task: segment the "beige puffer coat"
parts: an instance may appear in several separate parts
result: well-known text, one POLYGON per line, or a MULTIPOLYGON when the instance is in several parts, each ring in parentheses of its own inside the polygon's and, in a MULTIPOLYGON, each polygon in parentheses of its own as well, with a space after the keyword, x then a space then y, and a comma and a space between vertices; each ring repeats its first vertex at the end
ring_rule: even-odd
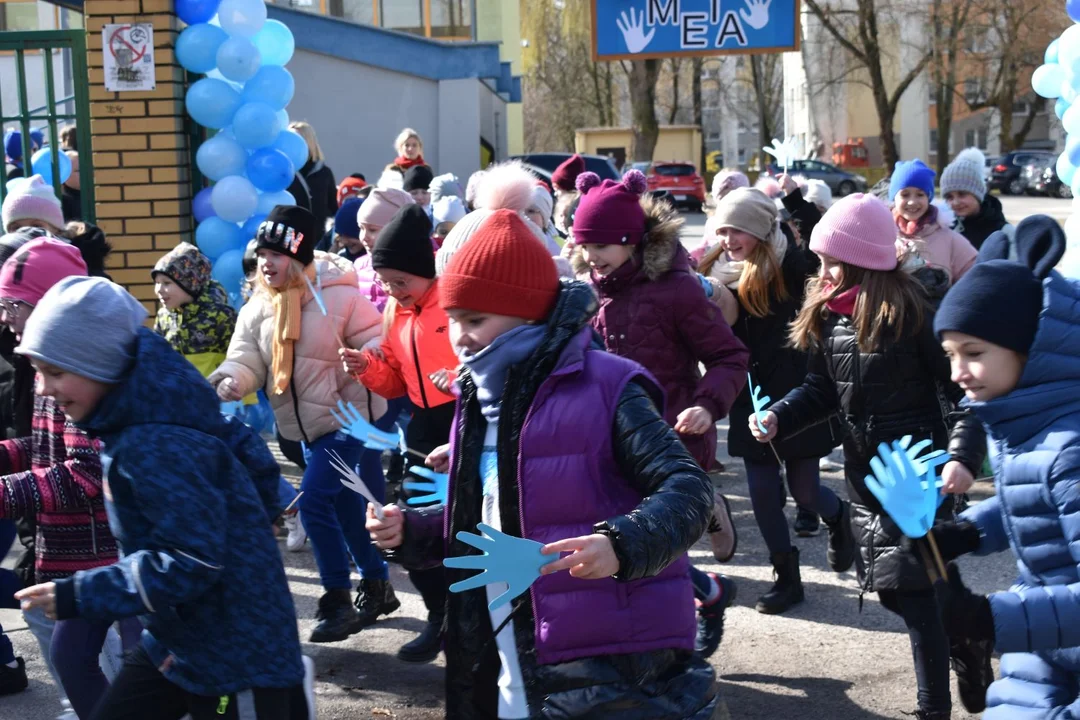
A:
POLYGON ((295 346, 292 388, 277 396, 270 390, 274 320, 272 304, 266 293, 258 293, 241 309, 225 361, 208 379, 215 386, 226 377, 234 377, 243 396, 264 387, 273 408, 279 431, 284 438, 295 441, 314 440, 341 428, 329 412, 341 400, 352 403, 367 419, 374 421, 386 412, 386 402, 346 374, 339 359, 337 336, 341 336, 348 347, 359 348, 382 332, 382 317, 372 303, 360 294, 352 264, 342 257, 316 251, 314 262, 328 316, 323 315, 310 290, 304 290, 300 337, 295 346))

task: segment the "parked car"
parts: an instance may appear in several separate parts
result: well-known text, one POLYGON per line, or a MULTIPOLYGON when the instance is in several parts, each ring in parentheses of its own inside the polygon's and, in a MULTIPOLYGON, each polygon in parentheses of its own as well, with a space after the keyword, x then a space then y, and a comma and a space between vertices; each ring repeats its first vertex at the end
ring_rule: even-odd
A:
POLYGON ((989 182, 992 176, 992 170, 994 166, 998 164, 1001 158, 996 156, 992 157, 986 157, 985 160, 983 175, 984 182, 990 183, 989 182))
MULTIPOLYGON (((572 153, 542 152, 513 156, 509 158, 543 169, 549 174, 554 172, 560 165, 571 157, 572 153)), ((595 172, 602 180, 606 179, 619 180, 620 174, 611 158, 597 155, 583 154, 587 171, 595 172)))
POLYGON ((1056 159, 1056 155, 1050 152, 1034 150, 1020 150, 1011 152, 1002 157, 992 169, 991 177, 988 183, 988 189, 996 189, 1006 194, 1013 195, 1018 195, 1024 192, 1026 181, 1023 176, 1024 167, 1040 159, 1048 159, 1051 165, 1056 159))
POLYGON ((1045 170, 1056 162, 1056 158, 1052 156, 1049 158, 1041 157, 1033 160, 1024 166, 1021 172, 1021 178, 1024 185, 1024 193, 1030 195, 1035 195, 1040 194, 1036 189, 1036 185, 1041 179, 1045 170))
POLYGON ((670 196, 672 203, 677 207, 682 206, 694 211, 700 211, 705 201, 705 189, 704 180, 693 164, 681 162, 656 162, 650 164, 645 174, 650 192, 666 191, 670 196))
POLYGON ((1058 176, 1055 165, 1052 164, 1045 169, 1040 177, 1035 184, 1035 189, 1037 193, 1044 195, 1066 199, 1072 198, 1073 194, 1070 186, 1062 182, 1058 176))
MULTIPOLYGON (((867 192, 868 182, 864 176, 849 172, 830 164, 817 160, 795 160, 788 169, 788 173, 792 175, 801 175, 809 179, 818 179, 824 181, 836 196, 841 197, 857 192, 867 192)), ((774 164, 767 165, 767 173, 776 176, 782 175, 783 169, 774 164)))

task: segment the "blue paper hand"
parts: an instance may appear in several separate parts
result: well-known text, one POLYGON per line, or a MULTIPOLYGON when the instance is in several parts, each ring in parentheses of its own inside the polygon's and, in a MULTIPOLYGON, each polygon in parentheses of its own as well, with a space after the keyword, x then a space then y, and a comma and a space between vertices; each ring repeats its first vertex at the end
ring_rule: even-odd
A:
POLYGON ((503 581, 508 584, 508 589, 489 603, 489 611, 493 611, 506 604, 526 591, 540 576, 540 568, 558 559, 558 555, 544 556, 541 552, 543 543, 507 535, 481 522, 476 528, 484 535, 478 535, 461 531, 456 536, 458 540, 481 550, 484 554, 446 558, 443 562, 445 567, 457 569, 482 570, 479 574, 451 585, 450 592, 461 592, 503 581))
POLYGON ((339 400, 337 413, 332 408, 330 412, 333 417, 341 426, 343 432, 361 441, 366 448, 382 451, 400 448, 402 442, 400 434, 389 433, 380 430, 367 421, 351 402, 347 404, 339 400))
POLYGON ((943 499, 936 476, 936 468, 949 460, 949 456, 943 451, 934 451, 920 457, 919 453, 931 444, 927 439, 910 447, 911 437, 907 436, 889 446, 884 443, 879 445, 879 456, 870 460, 874 475, 865 477, 867 487, 904 534, 912 538, 923 537, 932 526, 936 512, 943 499))
POLYGON ((304 273, 304 279, 314 298, 321 312, 324 316, 328 316, 327 308, 320 292, 314 286, 309 278, 304 273))
POLYGON ((440 504, 447 505, 449 489, 449 474, 437 473, 428 468, 413 465, 409 469, 409 474, 429 479, 425 481, 408 480, 402 485, 406 490, 429 493, 427 495, 410 497, 407 501, 408 505, 440 504))
POLYGON ((752 402, 755 413, 755 417, 759 430, 764 433, 766 430, 762 422, 765 416, 765 412, 764 408, 771 402, 771 397, 767 395, 760 397, 761 388, 753 383, 752 378, 748 372, 748 384, 750 389, 752 402))

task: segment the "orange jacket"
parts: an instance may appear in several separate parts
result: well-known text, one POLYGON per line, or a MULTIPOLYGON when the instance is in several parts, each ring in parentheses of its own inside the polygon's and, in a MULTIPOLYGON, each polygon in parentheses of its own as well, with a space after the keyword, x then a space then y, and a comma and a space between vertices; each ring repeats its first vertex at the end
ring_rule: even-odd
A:
POLYGON ((407 393, 412 402, 420 408, 433 408, 455 400, 454 396, 438 391, 428 376, 442 368, 452 372, 459 364, 449 339, 447 314, 439 305, 438 280, 424 294, 409 308, 397 307, 392 324, 380 347, 384 360, 371 350, 363 353, 369 363, 366 369, 358 378, 370 391, 387 398, 401 397, 407 393))

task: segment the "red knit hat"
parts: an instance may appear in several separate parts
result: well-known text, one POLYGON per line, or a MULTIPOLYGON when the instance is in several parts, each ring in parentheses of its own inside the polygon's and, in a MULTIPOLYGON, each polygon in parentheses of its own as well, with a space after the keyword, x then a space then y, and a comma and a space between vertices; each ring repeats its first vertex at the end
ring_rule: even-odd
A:
POLYGON ((574 216, 572 231, 575 244, 604 244, 637 245, 644 237, 646 221, 645 213, 640 203, 641 195, 647 188, 647 181, 639 170, 629 170, 621 181, 601 180, 595 173, 587 172, 580 175, 577 181, 577 188, 582 194, 580 203, 574 216))
POLYGON ((552 181, 557 189, 567 192, 573 192, 575 189, 575 183, 578 176, 585 171, 585 162, 583 157, 579 154, 575 154, 558 166, 552 175, 552 181))
POLYGON ((345 178, 337 188, 337 202, 339 209, 345 200, 358 194, 360 190, 364 188, 368 184, 364 180, 350 176, 345 178))
POLYGON ((439 281, 440 302, 443 309, 462 309, 515 317, 536 321, 546 318, 555 303, 559 289, 558 274, 550 254, 517 212, 505 209, 493 212, 477 229, 474 235, 454 256, 439 281))

